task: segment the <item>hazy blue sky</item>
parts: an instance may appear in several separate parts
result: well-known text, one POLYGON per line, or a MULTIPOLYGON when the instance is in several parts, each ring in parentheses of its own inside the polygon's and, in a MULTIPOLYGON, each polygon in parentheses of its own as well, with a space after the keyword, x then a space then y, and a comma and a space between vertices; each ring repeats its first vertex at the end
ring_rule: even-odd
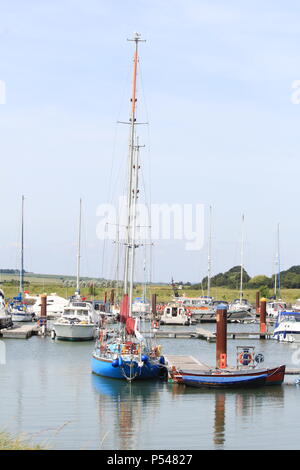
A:
MULTIPOLYGON (((300 105, 291 103, 292 83, 300 77, 300 4, 295 1, 278 1, 124 0, 34 0, 5 2, 0 0, 0 79, 6 82, 6 105, 0 105, 0 136, 1 170, 0 202, 2 226, 0 240, 0 267, 18 267, 18 246, 20 234, 20 206, 22 193, 26 195, 25 268, 33 272, 75 274, 78 201, 82 197, 84 210, 82 276, 111 275, 110 247, 103 262, 103 246, 96 237, 97 207, 119 193, 121 186, 119 173, 127 154, 127 130, 116 125, 117 119, 128 119, 133 46, 125 40, 138 30, 147 41, 140 49, 141 74, 139 84, 141 118, 149 119, 147 147, 142 152, 146 168, 151 168, 151 200, 157 203, 201 203, 213 206, 213 275, 239 263, 241 213, 245 212, 245 266, 250 274, 273 274, 276 223, 281 222, 281 268, 300 263, 299 250, 299 153, 300 105)), ((206 275, 207 246, 198 252, 185 251, 184 241, 155 243, 153 255, 154 280, 168 281, 172 278, 196 281, 206 275)))

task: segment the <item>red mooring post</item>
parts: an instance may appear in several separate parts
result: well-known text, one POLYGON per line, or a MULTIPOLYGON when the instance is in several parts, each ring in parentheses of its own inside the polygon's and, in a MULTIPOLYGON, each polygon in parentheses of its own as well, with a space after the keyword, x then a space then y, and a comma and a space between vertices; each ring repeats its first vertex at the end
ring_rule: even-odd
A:
POLYGON ((42 328, 42 332, 44 336, 46 328, 47 320, 47 296, 46 294, 42 294, 41 297, 41 308, 40 315, 39 324, 42 328))
POLYGON ((260 293, 258 290, 256 293, 256 315, 259 315, 260 311, 260 293))
POLYGON ((155 294, 152 294, 152 315, 153 319, 156 319, 157 313, 156 309, 157 307, 156 308, 157 302, 157 294, 153 293, 155 294))
POLYGON ((107 293, 105 290, 104 298, 104 302, 106 305, 107 301, 107 293))
POLYGON ((265 298, 261 298, 260 301, 260 332, 263 338, 264 336, 265 338, 266 328, 266 300, 265 298))
POLYGON ((110 293, 110 304, 113 305, 114 305, 114 289, 112 289, 110 293))
POLYGON ((224 304, 220 304, 217 308, 216 315, 216 364, 217 368, 223 369, 227 367, 227 309, 224 304))

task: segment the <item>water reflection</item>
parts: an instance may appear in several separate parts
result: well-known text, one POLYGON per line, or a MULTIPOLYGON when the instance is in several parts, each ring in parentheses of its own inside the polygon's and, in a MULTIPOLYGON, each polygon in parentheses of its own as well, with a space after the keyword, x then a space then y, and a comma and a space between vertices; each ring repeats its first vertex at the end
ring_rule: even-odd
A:
POLYGON ((159 410, 159 403, 162 384, 158 382, 141 382, 135 381, 131 383, 92 375, 92 383, 94 388, 97 392, 99 420, 99 448, 117 448, 122 450, 138 448, 144 448, 137 442, 147 438, 147 431, 141 432, 145 419, 147 418, 147 430, 151 430, 151 421, 155 422, 155 417, 159 410))
POLYGON ((214 434, 213 432, 214 440, 214 444, 218 446, 224 444, 225 442, 225 399, 226 401, 225 393, 222 393, 216 392, 215 397, 215 409, 214 430, 214 434))
POLYGON ((234 405, 236 428, 240 428, 251 417, 255 415, 259 415, 263 412, 264 406, 267 406, 271 402, 272 407, 284 407, 284 386, 271 386, 273 387, 260 388, 251 391, 247 390, 235 391, 223 393, 216 393, 215 398, 215 413, 214 436, 214 444, 217 446, 224 446, 226 438, 226 400, 231 401, 232 397, 234 400, 234 405))
MULTIPOLYGON (((180 395, 184 395, 186 400, 190 399, 197 402, 210 403, 213 399, 213 413, 212 430, 211 434, 212 438, 212 443, 215 448, 224 448, 226 441, 226 415, 228 415, 231 423, 234 416, 235 428, 240 429, 245 425, 245 422, 250 420, 253 415, 261 415, 267 406, 274 408, 284 408, 284 400, 285 386, 273 386, 260 388, 249 390, 229 390, 224 391, 218 390, 200 389, 185 387, 179 384, 173 384, 170 390, 173 399, 179 399, 180 395)), ((227 434, 231 433, 233 429, 227 429, 227 434)))

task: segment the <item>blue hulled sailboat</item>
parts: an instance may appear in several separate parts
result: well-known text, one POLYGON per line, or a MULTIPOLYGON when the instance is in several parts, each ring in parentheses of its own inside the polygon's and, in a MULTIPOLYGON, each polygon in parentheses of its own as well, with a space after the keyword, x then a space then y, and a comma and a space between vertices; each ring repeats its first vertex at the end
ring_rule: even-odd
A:
POLYGON ((124 268, 124 292, 119 315, 119 328, 114 331, 113 335, 109 336, 105 328, 101 328, 99 337, 96 341, 96 345, 92 358, 92 372, 101 376, 131 381, 138 379, 157 379, 164 375, 166 370, 164 358, 161 354, 160 347, 152 345, 151 334, 149 338, 143 337, 139 330, 139 319, 132 316, 134 266, 135 260, 135 249, 139 246, 136 242, 136 208, 139 191, 138 187, 139 159, 139 146, 135 131, 136 125, 136 84, 138 60, 138 47, 141 40, 137 32, 132 40, 135 44, 133 67, 132 94, 131 100, 130 129, 130 138, 128 160, 127 214, 124 268))

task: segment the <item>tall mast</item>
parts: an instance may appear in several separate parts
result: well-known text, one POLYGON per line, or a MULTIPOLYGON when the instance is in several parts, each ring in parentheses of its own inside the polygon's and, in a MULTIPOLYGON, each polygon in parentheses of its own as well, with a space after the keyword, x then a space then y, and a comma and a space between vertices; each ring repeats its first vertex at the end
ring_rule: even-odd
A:
POLYGON ((240 302, 242 301, 243 295, 243 269, 244 245, 244 214, 242 214, 242 227, 241 246, 241 262, 240 281, 240 302))
POLYGON ((129 147, 128 164, 128 172, 127 195, 127 242, 125 246, 125 256, 124 279, 124 294, 128 294, 129 284, 129 268, 130 238, 130 229, 132 222, 131 218, 132 212, 131 206, 132 204, 133 168, 134 163, 135 143, 136 108, 136 100, 137 102, 136 94, 138 55, 138 46, 141 41, 140 34, 136 33, 135 34, 134 38, 127 40, 135 42, 135 50, 133 60, 133 68, 132 89, 131 102, 130 125, 129 147))
POLYGON ((135 250, 137 246, 135 238, 136 236, 136 210, 138 195, 138 182, 139 160, 139 150, 140 146, 138 144, 138 138, 136 147, 135 145, 133 172, 132 198, 131 208, 132 210, 131 219, 130 243, 131 253, 131 257, 129 287, 129 314, 131 317, 132 309, 133 294, 134 272, 135 250))
POLYGON ((81 227, 82 207, 82 201, 80 197, 79 210, 79 218, 78 237, 77 256, 77 267, 76 286, 76 293, 80 294, 80 264, 81 252, 80 254, 81 246, 81 227))
POLYGON ((278 222, 277 229, 277 255, 278 273, 278 295, 280 299, 281 293, 280 294, 281 287, 280 268, 280 239, 279 237, 280 225, 278 222))
POLYGON ((21 218, 21 259, 20 278, 20 293, 23 294, 24 292, 24 195, 22 195, 22 199, 21 218))
POLYGON ((116 226, 116 301, 118 304, 119 298, 119 284, 120 278, 119 274, 120 254, 120 234, 119 219, 119 215, 118 213, 118 218, 116 226))
POLYGON ((207 291, 207 296, 210 297, 211 277, 211 247, 212 227, 212 206, 210 206, 209 209, 209 235, 208 254, 208 272, 207 291))

